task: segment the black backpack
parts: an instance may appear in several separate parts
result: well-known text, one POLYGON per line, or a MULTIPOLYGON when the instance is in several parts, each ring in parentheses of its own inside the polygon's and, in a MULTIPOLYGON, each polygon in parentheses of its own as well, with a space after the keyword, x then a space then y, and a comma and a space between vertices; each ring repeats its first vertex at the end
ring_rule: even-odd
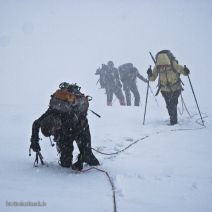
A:
POLYGON ((86 96, 80 92, 80 87, 75 84, 61 83, 58 90, 51 95, 50 103, 49 104, 50 108, 54 109, 60 112, 73 112, 77 114, 86 115, 88 110, 89 104, 89 100, 90 102, 91 98, 90 96, 86 96))
POLYGON ((126 63, 124 64, 118 67, 120 68, 118 68, 119 72, 120 78, 122 82, 124 81, 128 81, 129 79, 133 79, 137 77, 133 75, 136 75, 136 73, 134 73, 134 68, 132 63, 126 63))

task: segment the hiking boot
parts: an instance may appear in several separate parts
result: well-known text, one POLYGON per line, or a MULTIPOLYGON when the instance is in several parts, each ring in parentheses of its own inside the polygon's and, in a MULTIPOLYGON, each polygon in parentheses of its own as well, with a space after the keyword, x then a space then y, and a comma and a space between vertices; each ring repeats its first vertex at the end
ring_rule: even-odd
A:
POLYGON ((63 148, 63 150, 60 154, 60 164, 63 168, 64 167, 70 168, 72 164, 72 154, 69 150, 69 149, 64 150, 63 148))
POLYGON ((112 102, 109 102, 108 100, 107 105, 108 106, 112 106, 112 102))
POLYGON ((119 100, 121 106, 125 106, 126 105, 125 100, 119 100))
POLYGON ((83 168, 83 163, 79 161, 75 162, 72 166, 72 169, 77 171, 81 171, 83 168))
POLYGON ((170 125, 174 125, 178 123, 177 120, 171 120, 170 123, 170 125))
POLYGON ((70 168, 72 164, 72 161, 68 161, 60 160, 59 163, 62 167, 66 168, 70 168))
POLYGON ((86 163, 91 166, 96 166, 100 165, 100 164, 97 158, 92 154, 88 156, 87 156, 85 160, 86 163))

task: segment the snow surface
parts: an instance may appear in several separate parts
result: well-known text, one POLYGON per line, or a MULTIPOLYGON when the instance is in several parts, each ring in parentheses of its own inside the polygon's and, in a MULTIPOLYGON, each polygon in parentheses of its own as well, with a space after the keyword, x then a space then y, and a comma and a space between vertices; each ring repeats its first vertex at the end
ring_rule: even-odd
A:
MULTIPOLYGON (((117 203, 117 211, 127 212, 131 211, 158 212, 212 212, 212 153, 211 132, 212 128, 210 92, 212 88, 211 53, 211 34, 212 5, 211 1, 167 1, 163 0, 157 1, 132 1, 128 0, 106 1, 56 1, 10 0, 6 1, 0 0, 0 100, 0 139, 1 143, 0 156, 0 211, 71 211, 82 212, 87 211, 98 212, 102 211, 107 212, 113 211, 112 191, 108 180, 103 173, 93 170, 83 173, 79 173, 60 167, 57 162, 57 153, 55 148, 50 146, 49 139, 45 138, 41 141, 42 154, 48 166, 33 167, 34 155, 28 156, 29 141, 31 134, 31 128, 33 121, 41 115, 48 107, 49 97, 62 81, 77 82, 82 86, 82 91, 94 97, 89 108, 102 115, 100 119, 89 112, 88 116, 92 138, 92 146, 102 152, 111 153, 121 150, 136 141, 138 142, 125 151, 117 155, 109 156, 94 152, 102 165, 98 166, 109 173, 114 183, 117 203), (206 128, 202 129, 196 122, 199 116, 188 81, 185 76, 181 78, 185 84, 183 96, 190 113, 194 115, 191 119, 186 112, 179 116, 179 124, 175 126, 167 126, 168 116, 163 98, 159 94, 157 98, 158 107, 150 91, 147 108, 146 124, 142 126, 146 86, 143 82, 138 81, 139 90, 141 94, 141 107, 120 107, 116 98, 112 107, 105 106, 106 98, 104 91, 96 86, 97 78, 94 74, 98 66, 112 59, 116 66, 126 62, 132 62, 145 77, 146 70, 152 62, 148 54, 151 50, 153 54, 162 49, 171 49, 181 64, 185 64, 191 69, 191 78, 198 101, 206 123, 206 128), (42 207, 6 207, 7 202, 20 201, 28 202, 45 201, 48 206, 42 207), (147 136, 145 140, 138 140, 147 136)), ((156 90, 156 83, 151 83, 154 94, 156 90)), ((75 147, 74 156, 79 152, 75 147)), ((85 171, 90 167, 84 166, 85 171)))
MULTIPOLYGON (((138 139, 148 136, 145 140, 140 141, 127 150, 115 156, 106 156, 95 153, 101 164, 100 168, 108 172, 111 176, 115 185, 118 211, 210 211, 212 207, 211 199, 212 185, 212 160, 211 156, 212 144, 209 138, 211 134, 211 125, 207 119, 207 129, 188 131, 169 131, 175 129, 199 128, 194 119, 190 120, 186 114, 180 118, 179 125, 171 127, 166 125, 164 117, 155 110, 155 114, 147 113, 147 122, 145 126, 142 125, 142 108, 121 107, 117 105, 111 108, 104 106, 100 107, 98 112, 103 116, 100 120, 89 112, 89 117, 92 136, 92 146, 102 152, 111 153, 122 149, 138 139)), ((32 106, 8 106, 1 107, 2 115, 5 121, 1 128, 5 132, 14 131, 10 134, 4 133, 1 137, 2 147, 0 151, 1 159, 1 198, 1 211, 9 211, 13 209, 5 206, 5 201, 45 201, 48 206, 38 209, 45 211, 57 211, 61 209, 65 211, 113 211, 111 187, 106 177, 101 173, 94 170, 80 174, 58 166, 56 149, 51 147, 48 139, 44 137, 41 143, 42 152, 49 167, 39 165, 38 169, 33 167, 34 155, 28 156, 29 139, 31 124, 29 114, 38 112, 40 107, 32 106)), ((16 211, 29 210, 27 207, 16 207, 16 211)), ((35 207, 30 210, 39 210, 35 207)), ((73 153, 76 157, 77 151, 73 153)))

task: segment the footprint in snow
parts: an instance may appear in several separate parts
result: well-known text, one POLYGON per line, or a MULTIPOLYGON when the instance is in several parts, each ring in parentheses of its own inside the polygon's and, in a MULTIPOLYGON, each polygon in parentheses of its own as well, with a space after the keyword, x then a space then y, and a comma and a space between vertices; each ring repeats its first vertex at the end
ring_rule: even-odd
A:
POLYGON ((198 186, 196 182, 193 182, 191 186, 192 189, 194 190, 198 190, 198 186))
POLYGON ((126 138, 125 141, 133 142, 134 140, 131 138, 126 138))

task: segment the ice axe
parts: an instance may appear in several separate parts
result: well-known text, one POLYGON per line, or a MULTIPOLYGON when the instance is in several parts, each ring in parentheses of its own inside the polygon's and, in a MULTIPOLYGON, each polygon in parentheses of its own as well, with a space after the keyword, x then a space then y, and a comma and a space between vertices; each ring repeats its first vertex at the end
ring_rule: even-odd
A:
MULTIPOLYGON (((42 165, 44 165, 45 164, 43 160, 43 157, 40 151, 38 151, 37 150, 36 155, 34 163, 34 166, 37 167, 38 166, 38 162, 40 158, 40 160, 42 165)), ((29 149, 29 156, 31 156, 31 146, 29 149)))

